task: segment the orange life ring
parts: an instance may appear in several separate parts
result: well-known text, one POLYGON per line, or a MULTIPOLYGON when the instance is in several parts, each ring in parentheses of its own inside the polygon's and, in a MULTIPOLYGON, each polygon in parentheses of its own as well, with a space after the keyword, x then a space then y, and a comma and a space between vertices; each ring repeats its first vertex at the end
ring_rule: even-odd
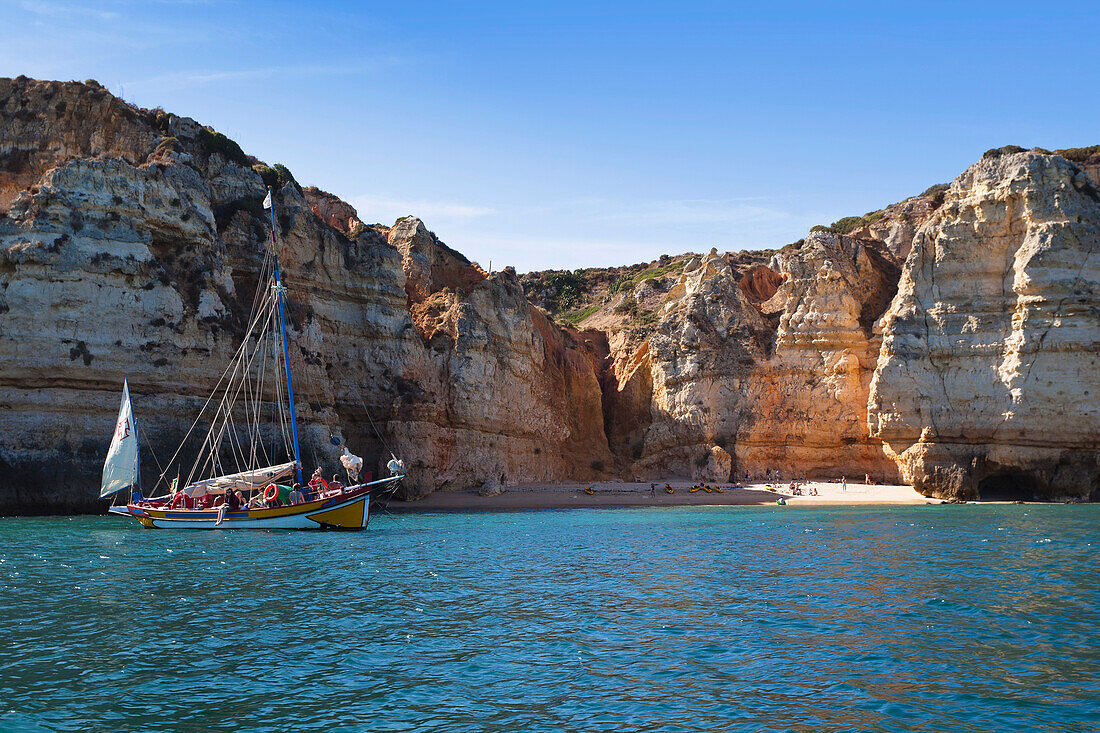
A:
POLYGON ((271 501, 275 500, 278 496, 278 487, 272 483, 265 488, 263 496, 266 501, 271 501))

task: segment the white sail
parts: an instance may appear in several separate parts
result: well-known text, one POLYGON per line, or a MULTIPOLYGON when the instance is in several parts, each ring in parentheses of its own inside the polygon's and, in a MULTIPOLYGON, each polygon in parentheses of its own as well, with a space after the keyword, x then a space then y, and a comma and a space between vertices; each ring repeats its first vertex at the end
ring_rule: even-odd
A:
POLYGON ((101 498, 135 487, 138 481, 139 458, 137 430, 132 411, 128 388, 128 382, 124 382, 124 387, 119 414, 115 430, 104 465, 101 483, 101 498))
POLYGON ((293 475, 297 467, 297 463, 293 461, 283 464, 215 477, 195 482, 187 486, 183 491, 195 499, 210 494, 221 494, 230 489, 234 490, 250 491, 293 475))

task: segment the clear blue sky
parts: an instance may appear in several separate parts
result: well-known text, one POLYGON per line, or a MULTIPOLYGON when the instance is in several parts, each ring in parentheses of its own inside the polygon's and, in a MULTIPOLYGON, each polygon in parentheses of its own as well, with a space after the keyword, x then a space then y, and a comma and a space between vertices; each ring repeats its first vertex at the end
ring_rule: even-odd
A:
POLYGON ((956 176, 990 147, 1011 144, 1057 148, 1100 143, 1100 3, 1008 2, 867 3, 527 2, 402 3, 204 2, 200 0, 0 0, 0 75, 66 79, 95 78, 133 103, 188 115, 225 133, 262 160, 287 164, 301 183, 318 185, 352 202, 368 223, 415 212, 444 240, 484 265, 537 269, 625 264, 689 250, 777 247, 802 237, 811 225, 873 210, 956 176))

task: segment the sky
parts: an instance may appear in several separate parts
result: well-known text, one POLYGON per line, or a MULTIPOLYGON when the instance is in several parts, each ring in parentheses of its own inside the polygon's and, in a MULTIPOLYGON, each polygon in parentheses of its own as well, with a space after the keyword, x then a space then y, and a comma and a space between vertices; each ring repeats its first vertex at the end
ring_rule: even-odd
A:
POLYGON ((189 116, 235 139, 249 155, 288 166, 301 184, 319 186, 352 203, 368 224, 415 213, 439 237, 480 264, 529 270, 598 267, 649 261, 666 252, 776 248, 803 237, 811 226, 874 210, 956 177, 988 148, 1010 144, 1054 149, 1100 144, 1100 3, 932 2, 529 2, 220 2, 200 0, 0 0, 0 75, 67 80, 94 78, 129 102, 189 116))

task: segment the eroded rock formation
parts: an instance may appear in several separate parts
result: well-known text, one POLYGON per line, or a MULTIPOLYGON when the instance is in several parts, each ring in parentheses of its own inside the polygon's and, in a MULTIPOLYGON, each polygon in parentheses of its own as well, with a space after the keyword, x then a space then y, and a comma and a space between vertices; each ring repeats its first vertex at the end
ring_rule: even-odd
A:
POLYGON ((415 219, 401 220, 393 229, 365 227, 350 206, 323 192, 271 177, 276 171, 244 156, 236 145, 188 118, 132 108, 97 87, 22 79, 0 81, 0 294, 0 511, 91 508, 123 378, 129 378, 146 447, 142 471, 148 479, 177 468, 157 465, 172 455, 241 339, 271 226, 261 205, 266 182, 276 185, 280 252, 292 300, 289 315, 304 461, 336 468, 332 436, 345 438, 376 472, 392 450, 409 458, 412 493, 498 481, 554 481, 598 477, 612 464, 603 429, 597 361, 583 338, 552 325, 528 303, 512 271, 487 275, 441 243, 415 219), (372 413, 383 438, 377 440, 365 408, 372 413))
POLYGON ((1061 157, 1025 152, 983 158, 952 183, 943 205, 917 235, 897 295, 885 319, 883 344, 872 387, 870 418, 872 433, 885 442, 907 481, 926 493, 957 498, 1087 498, 1100 488, 1100 194, 1082 171, 1061 157))
POLYGON ((1100 198, 1088 176, 1099 154, 1091 148, 1065 152, 1083 167, 1046 152, 993 151, 951 184, 861 217, 847 217, 779 251, 689 254, 622 268, 518 275, 510 269, 487 274, 410 216, 387 226, 363 224, 353 207, 321 189, 300 187, 286 169, 249 158, 231 141, 188 118, 131 107, 95 85, 0 79, 0 511, 91 508, 123 378, 129 377, 146 447, 143 473, 175 475, 168 461, 240 340, 271 229, 261 202, 269 185, 275 189, 280 252, 292 299, 289 317, 305 462, 336 469, 334 439, 346 441, 377 472, 393 450, 409 462, 408 494, 479 486, 489 494, 515 483, 689 476, 708 481, 778 470, 783 476, 904 478, 928 494, 960 498, 1000 496, 1008 486, 1031 496, 1095 498, 1099 481, 1100 198))

